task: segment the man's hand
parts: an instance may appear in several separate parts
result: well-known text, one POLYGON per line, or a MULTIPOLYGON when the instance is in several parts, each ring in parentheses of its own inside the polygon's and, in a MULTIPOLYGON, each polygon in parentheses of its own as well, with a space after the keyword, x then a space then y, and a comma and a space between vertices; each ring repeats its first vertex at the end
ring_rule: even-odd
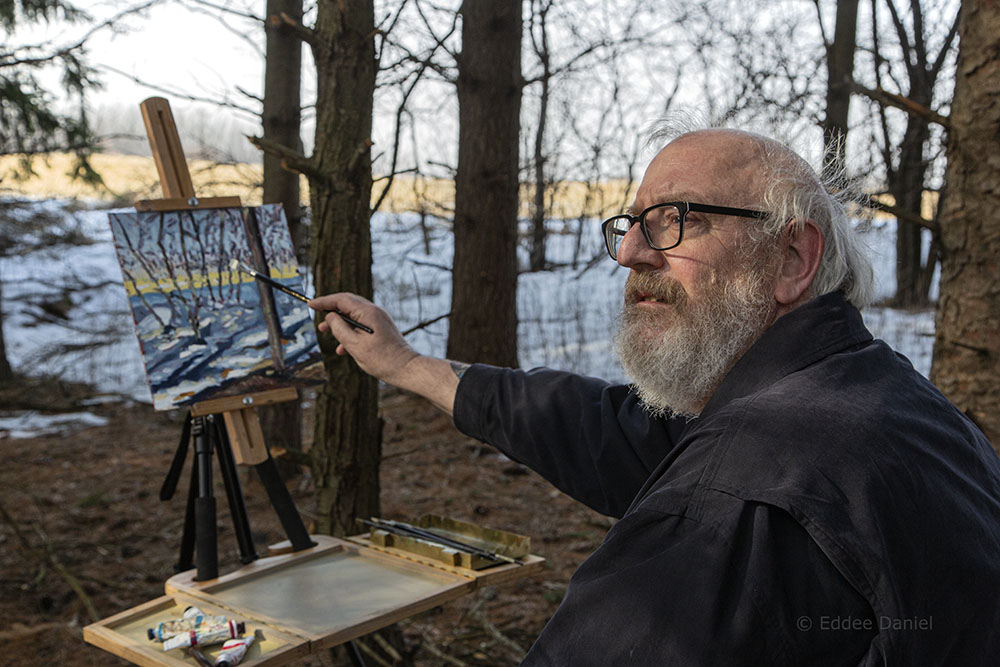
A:
POLYGON ((318 329, 332 334, 338 340, 337 355, 351 355, 361 369, 385 382, 426 397, 442 410, 451 415, 459 379, 447 361, 419 355, 404 339, 390 316, 382 309, 362 297, 347 292, 313 298, 308 305, 318 311, 328 311, 318 329), (371 334, 353 327, 342 319, 338 312, 373 329, 371 334))
POLYGON ((390 316, 382 309, 362 297, 347 292, 314 298, 308 305, 317 311, 328 311, 318 329, 331 333, 339 342, 336 352, 340 355, 349 354, 364 371, 390 384, 395 384, 394 377, 405 371, 406 365, 418 355, 402 337, 390 316), (341 318, 339 312, 373 329, 372 334, 356 329, 341 318))

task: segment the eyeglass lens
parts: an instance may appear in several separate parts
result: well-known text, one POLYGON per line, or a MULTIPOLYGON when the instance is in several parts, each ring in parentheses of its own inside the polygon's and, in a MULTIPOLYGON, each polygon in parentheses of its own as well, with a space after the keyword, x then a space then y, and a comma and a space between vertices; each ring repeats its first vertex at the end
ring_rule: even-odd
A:
MULTIPOLYGON (((667 249, 675 246, 679 243, 681 233, 680 212, 676 206, 663 206, 650 209, 645 212, 644 222, 646 239, 653 248, 667 249)), ((633 218, 626 216, 619 216, 611 219, 605 228, 605 238, 609 252, 613 258, 617 258, 618 250, 625 235, 631 227, 633 218)))

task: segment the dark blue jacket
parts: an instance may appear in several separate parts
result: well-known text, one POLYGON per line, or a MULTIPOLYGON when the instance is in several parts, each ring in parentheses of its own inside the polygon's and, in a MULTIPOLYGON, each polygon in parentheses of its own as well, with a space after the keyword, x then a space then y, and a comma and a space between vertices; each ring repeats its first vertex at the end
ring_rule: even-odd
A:
POLYGON ((837 293, 820 297, 779 319, 736 364, 698 418, 690 422, 650 419, 627 387, 544 369, 525 372, 475 365, 464 374, 455 403, 455 422, 463 432, 492 444, 597 511, 620 518, 600 546, 574 574, 564 600, 524 660, 527 665, 1000 665, 1000 461, 983 434, 904 359, 866 331, 859 312, 837 293))

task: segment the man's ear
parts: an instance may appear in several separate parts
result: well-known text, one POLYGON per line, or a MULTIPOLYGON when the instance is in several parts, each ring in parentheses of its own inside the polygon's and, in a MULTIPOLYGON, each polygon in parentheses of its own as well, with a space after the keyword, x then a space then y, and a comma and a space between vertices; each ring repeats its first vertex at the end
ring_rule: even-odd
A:
POLYGON ((780 305, 794 307, 808 293, 819 267, 825 244, 825 240, 822 232, 813 220, 808 219, 804 221, 791 220, 787 225, 783 235, 784 250, 775 288, 775 299, 780 305))

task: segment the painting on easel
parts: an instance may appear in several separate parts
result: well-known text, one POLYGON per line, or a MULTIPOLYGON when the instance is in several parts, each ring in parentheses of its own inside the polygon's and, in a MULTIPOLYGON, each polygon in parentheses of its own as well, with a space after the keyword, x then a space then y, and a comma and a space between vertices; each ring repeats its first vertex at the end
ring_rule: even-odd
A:
POLYGON ((311 311, 301 302, 275 291, 232 266, 235 259, 301 293, 302 289, 290 236, 280 204, 257 207, 109 213, 110 223, 155 408, 160 411, 211 398, 322 381, 323 371, 311 311))

